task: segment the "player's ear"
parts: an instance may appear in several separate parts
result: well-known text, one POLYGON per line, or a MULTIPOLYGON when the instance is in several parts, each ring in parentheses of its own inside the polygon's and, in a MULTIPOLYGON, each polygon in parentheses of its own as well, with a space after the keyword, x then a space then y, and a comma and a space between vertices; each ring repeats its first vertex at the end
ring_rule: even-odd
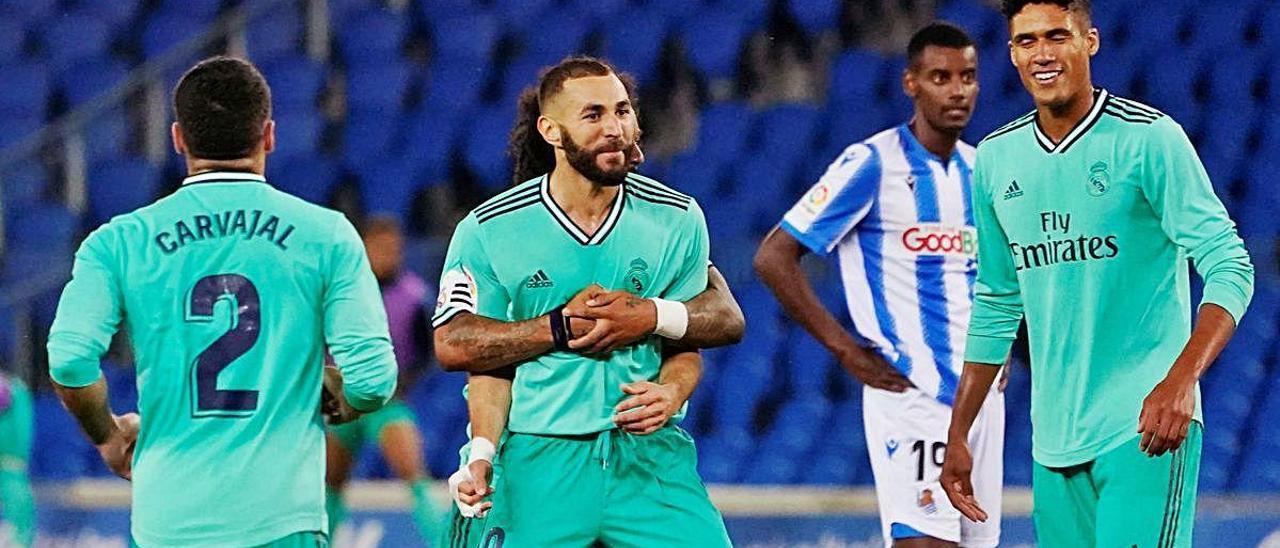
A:
POLYGON ((276 143, 275 138, 275 125, 274 120, 268 119, 264 124, 262 135, 262 148, 265 153, 270 153, 274 151, 276 143))
POLYGON ((176 121, 171 124, 171 133, 172 141, 175 151, 179 154, 185 156, 187 153, 185 142, 180 126, 176 121))
POLYGON ((902 84, 904 93, 909 97, 915 99, 919 91, 919 86, 914 76, 913 69, 909 66, 904 70, 902 76, 902 84))
POLYGON ((1089 54, 1091 57, 1097 54, 1100 49, 1100 33, 1096 27, 1091 27, 1085 36, 1089 54))
POLYGON ((549 118, 545 116, 539 116, 537 123, 537 129, 545 141, 556 148, 560 148, 562 138, 560 125, 549 118))

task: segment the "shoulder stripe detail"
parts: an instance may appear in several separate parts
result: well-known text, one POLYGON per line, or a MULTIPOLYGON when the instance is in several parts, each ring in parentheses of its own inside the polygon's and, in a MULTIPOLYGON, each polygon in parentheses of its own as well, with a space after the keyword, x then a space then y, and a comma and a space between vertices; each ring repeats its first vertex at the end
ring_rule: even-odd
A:
POLYGON ((656 193, 668 195, 674 198, 693 200, 692 196, 677 191, 668 186, 649 178, 638 175, 633 173, 628 175, 627 180, 637 186, 643 187, 656 193))
POLYGON ((1005 126, 1005 127, 990 134, 981 140, 979 144, 983 143, 996 138, 1006 135, 1033 123, 1033 118, 1029 118, 1015 125, 1005 126))
POLYGON ((1165 114, 1157 109, 1133 100, 1128 99, 1121 97, 1113 97, 1116 102, 1133 110, 1136 110, 1149 115, 1157 117, 1164 116, 1165 114))
POLYGON ((626 188, 642 197, 661 199, 667 200, 679 204, 686 207, 692 200, 691 198, 685 198, 662 192, 656 190, 651 188, 636 184, 628 184, 626 188))
POLYGON ((1108 108, 1104 110, 1104 113, 1112 117, 1117 118, 1129 123, 1142 124, 1148 125, 1154 123, 1155 119, 1143 116, 1131 114, 1120 110, 1108 108))
POLYGON ((689 206, 687 202, 680 202, 665 198, 660 198, 651 196, 644 194, 634 187, 627 187, 627 194, 641 200, 660 205, 670 206, 682 210, 687 211, 689 206))
POLYGON ((519 192, 505 195, 501 195, 487 201, 483 204, 475 209, 476 216, 482 216, 515 202, 521 201, 527 198, 539 194, 536 186, 519 192))
POLYGON ((1106 106, 1108 111, 1123 113, 1131 117, 1145 119, 1143 120, 1153 121, 1160 117, 1158 116, 1160 115, 1150 114, 1146 111, 1142 111, 1135 108, 1126 106, 1118 102, 1112 102, 1106 106))
POLYGON ((539 203, 540 198, 536 193, 524 200, 507 203, 503 207, 491 210, 482 215, 477 214, 477 222, 481 224, 492 219, 515 211, 539 203))

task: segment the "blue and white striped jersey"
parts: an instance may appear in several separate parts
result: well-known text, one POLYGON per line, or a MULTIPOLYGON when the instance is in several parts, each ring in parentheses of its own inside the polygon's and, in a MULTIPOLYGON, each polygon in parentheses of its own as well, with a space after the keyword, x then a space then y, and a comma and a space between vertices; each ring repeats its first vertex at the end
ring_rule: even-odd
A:
POLYGON ((837 249, 847 303, 858 335, 923 391, 948 405, 952 403, 962 367, 976 271, 976 234, 971 208, 971 178, 975 149, 962 141, 945 163, 919 143, 905 123, 847 148, 803 198, 785 216, 780 226, 815 253, 825 255, 837 249))

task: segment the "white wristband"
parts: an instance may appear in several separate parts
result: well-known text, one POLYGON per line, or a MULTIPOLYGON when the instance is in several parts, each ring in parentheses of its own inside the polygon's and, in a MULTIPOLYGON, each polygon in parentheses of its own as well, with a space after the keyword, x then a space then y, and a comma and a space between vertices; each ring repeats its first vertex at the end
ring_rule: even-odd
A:
POLYGON ((680 340, 686 333, 688 325, 688 311, 684 303, 657 298, 652 298, 656 308, 656 325, 654 333, 659 336, 673 340, 680 340))
POLYGON ((488 439, 482 437, 478 437, 471 440, 470 444, 468 464, 480 461, 486 461, 493 462, 496 451, 495 445, 488 439))

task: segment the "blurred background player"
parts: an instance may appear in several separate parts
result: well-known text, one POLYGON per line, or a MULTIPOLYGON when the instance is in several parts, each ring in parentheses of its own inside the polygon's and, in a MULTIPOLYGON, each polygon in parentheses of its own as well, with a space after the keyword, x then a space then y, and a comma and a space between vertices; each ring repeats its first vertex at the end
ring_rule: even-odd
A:
POLYGON ((389 325, 389 330, 399 371, 396 396, 379 410, 365 415, 351 422, 332 426, 327 437, 326 500, 331 540, 346 515, 343 491, 360 451, 369 440, 376 442, 391 470, 409 486, 413 502, 412 515, 423 539, 430 544, 439 536, 438 524, 444 513, 435 506, 429 495, 431 481, 423 463, 422 438, 412 410, 404 402, 404 394, 412 388, 428 366, 431 339, 428 314, 436 292, 416 273, 403 267, 403 236, 399 222, 392 216, 376 215, 365 220, 361 234, 372 270, 378 282, 389 325))
POLYGON ((50 372, 63 402, 115 473, 132 481, 132 538, 138 546, 327 546, 324 501, 324 430, 319 408, 323 381, 339 421, 379 409, 394 393, 396 372, 386 318, 363 246, 353 226, 338 213, 308 203, 270 187, 263 176, 267 155, 276 147, 269 86, 253 65, 237 58, 216 57, 200 62, 183 75, 173 94, 173 146, 185 158, 189 175, 179 190, 149 206, 116 218, 90 234, 77 251, 71 279, 63 291, 48 342, 50 372), (99 362, 116 331, 123 326, 130 332, 138 371, 141 426, 136 415, 117 417, 111 413, 99 362), (326 345, 342 374, 322 371, 326 345))
POLYGON ((24 383, 0 370, 0 517, 5 524, 0 529, 0 545, 14 545, 20 547, 29 547, 34 544, 36 533, 36 514, 35 501, 27 475, 28 464, 31 456, 32 433, 34 421, 31 393, 24 383))
MULTIPOLYGON (((692 439, 677 427, 663 428, 681 410, 701 374, 698 353, 674 348, 654 338, 592 358, 572 353, 566 307, 579 306, 580 289, 598 280, 605 287, 627 288, 637 296, 688 300, 707 289, 708 236, 695 201, 651 180, 629 174, 637 130, 629 94, 610 66, 592 58, 574 57, 544 71, 539 79, 537 135, 527 132, 525 138, 541 138, 555 148, 555 168, 481 205, 459 225, 449 249, 437 318, 436 347, 442 366, 474 372, 515 369, 501 376, 472 375, 468 400, 472 411, 473 459, 484 439, 491 459, 494 439, 501 443, 501 457, 495 461, 495 497, 484 535, 517 545, 728 545, 724 524, 697 476, 692 439), (509 435, 483 430, 505 421, 509 435), (661 474, 662 496, 654 491, 661 474)), ((657 306, 660 332, 665 304, 640 297, 634 307, 657 306)))
POLYGON ((1253 268, 1243 244, 1182 127, 1158 110, 1093 87, 1090 58, 1100 50, 1099 30, 1092 26, 1089 0, 1005 0, 1011 59, 1037 108, 984 138, 977 151, 973 206, 981 259, 964 368, 951 425, 942 483, 950 499, 970 519, 982 521, 995 506, 973 496, 971 426, 1011 348, 1020 322, 1026 320, 1030 352, 1034 519, 1039 546, 1191 546, 1203 430, 1198 381, 1232 335, 1253 294, 1253 268), (1205 281, 1192 332, 1188 258, 1205 281))
POLYGON ((786 313, 837 357, 846 370, 865 384, 863 414, 885 543, 894 546, 995 546, 999 543, 1004 417, 1003 395, 993 391, 971 440, 979 452, 977 490, 985 505, 997 511, 986 524, 967 523, 942 495, 938 481, 957 380, 962 367, 963 343, 972 302, 971 281, 975 271, 976 238, 968 201, 974 148, 958 139, 970 120, 978 92, 976 47, 963 29, 937 22, 920 29, 910 41, 901 85, 916 107, 912 120, 849 147, 761 244, 755 260, 756 270, 778 299, 786 313), (825 255, 838 249, 846 297, 858 336, 872 346, 861 347, 822 304, 801 268, 800 259, 807 252, 825 255))

